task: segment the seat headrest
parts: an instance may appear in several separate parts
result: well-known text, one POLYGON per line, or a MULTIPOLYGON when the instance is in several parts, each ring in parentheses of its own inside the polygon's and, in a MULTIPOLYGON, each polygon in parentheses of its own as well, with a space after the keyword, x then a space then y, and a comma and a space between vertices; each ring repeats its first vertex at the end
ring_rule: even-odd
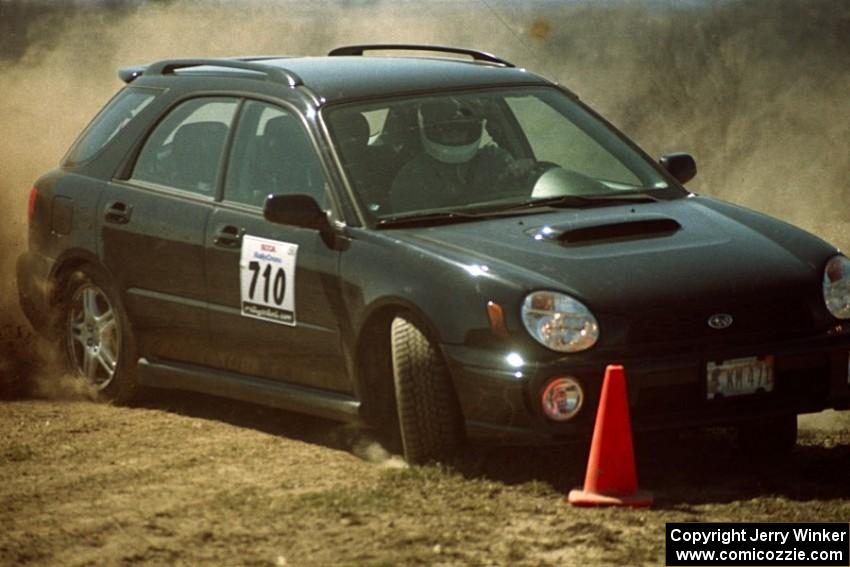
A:
POLYGON ((370 133, 370 127, 367 119, 360 112, 344 112, 335 116, 334 121, 335 131, 339 144, 360 146, 364 147, 368 145, 370 133))
POLYGON ((179 144, 184 141, 219 140, 225 138, 227 131, 227 126, 220 122, 208 121, 184 124, 175 132, 174 141, 179 144))
POLYGON ((263 133, 263 137, 269 140, 285 140, 293 136, 303 136, 297 119, 293 119, 293 117, 285 115, 273 118, 267 121, 263 133))

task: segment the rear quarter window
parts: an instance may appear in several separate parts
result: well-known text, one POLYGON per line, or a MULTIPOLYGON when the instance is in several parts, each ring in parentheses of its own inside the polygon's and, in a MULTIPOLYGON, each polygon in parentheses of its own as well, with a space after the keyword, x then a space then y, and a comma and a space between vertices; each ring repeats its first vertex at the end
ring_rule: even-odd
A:
POLYGON ((63 160, 63 165, 72 166, 85 162, 91 159, 137 115, 155 99, 156 93, 149 90, 129 87, 122 90, 106 105, 83 132, 63 160))

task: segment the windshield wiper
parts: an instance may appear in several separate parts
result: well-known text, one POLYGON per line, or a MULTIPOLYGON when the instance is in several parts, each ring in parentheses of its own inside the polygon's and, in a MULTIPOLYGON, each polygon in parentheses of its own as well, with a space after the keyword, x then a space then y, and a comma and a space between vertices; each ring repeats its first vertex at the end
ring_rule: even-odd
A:
POLYGON ((376 224, 376 228, 427 226, 431 225, 446 224, 481 219, 482 215, 475 214, 456 211, 443 211, 439 212, 416 214, 409 214, 390 217, 378 220, 376 224))
POLYGON ((426 226, 489 219, 527 214, 538 214, 546 211, 526 210, 519 208, 506 208, 463 211, 443 211, 427 213, 400 215, 381 219, 376 222, 376 228, 426 226))
MULTIPOLYGON (((645 193, 630 193, 628 194, 588 195, 583 196, 575 195, 570 195, 527 200, 504 207, 483 210, 476 212, 452 211, 444 211, 416 214, 407 214, 380 219, 376 224, 376 228, 428 226, 453 223, 520 214, 524 212, 532 213, 533 209, 540 207, 586 208, 596 206, 610 206, 624 204, 649 203, 657 202, 658 199, 645 193)), ((535 213, 544 211, 533 211, 535 213)))
POLYGON ((530 199, 511 206, 510 209, 516 209, 542 207, 585 208, 596 206, 609 206, 625 204, 651 203, 658 202, 658 199, 646 193, 629 193, 627 194, 583 195, 567 195, 535 199, 530 199))

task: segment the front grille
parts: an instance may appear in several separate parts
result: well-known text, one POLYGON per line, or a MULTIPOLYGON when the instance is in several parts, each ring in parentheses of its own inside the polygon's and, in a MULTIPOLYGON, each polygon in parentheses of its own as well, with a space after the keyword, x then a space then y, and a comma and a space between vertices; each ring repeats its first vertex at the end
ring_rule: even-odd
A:
POLYGON ((673 308, 640 314, 630 328, 628 341, 632 344, 646 344, 708 339, 724 340, 741 337, 756 336, 762 339, 773 339, 782 337, 807 335, 813 333, 813 323, 810 311, 802 302, 768 302, 761 301, 718 308, 699 308, 684 312, 673 308), (720 330, 709 327, 708 321, 711 316, 720 313, 732 314, 733 322, 729 328, 720 330))

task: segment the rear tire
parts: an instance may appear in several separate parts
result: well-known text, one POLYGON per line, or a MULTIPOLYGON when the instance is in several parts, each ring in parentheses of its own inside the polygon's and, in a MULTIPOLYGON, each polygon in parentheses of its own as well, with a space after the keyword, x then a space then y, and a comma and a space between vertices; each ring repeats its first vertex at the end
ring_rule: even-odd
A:
POLYGON ((411 314, 405 314, 395 318, 391 324, 391 348, 396 404, 404 456, 409 464, 423 464, 433 461, 448 461, 464 441, 463 425, 460 410, 444 360, 423 330, 424 326, 415 323, 411 314))
POLYGON ((739 446, 745 455, 766 459, 775 459, 789 456, 796 446, 798 431, 797 415, 786 415, 768 418, 740 425, 737 429, 739 446))
POLYGON ((60 320, 63 348, 68 367, 71 372, 87 380, 104 399, 118 403, 127 403, 137 397, 140 391, 135 372, 137 357, 136 345, 130 325, 117 290, 104 270, 88 264, 72 273, 68 279, 60 306, 60 320))

